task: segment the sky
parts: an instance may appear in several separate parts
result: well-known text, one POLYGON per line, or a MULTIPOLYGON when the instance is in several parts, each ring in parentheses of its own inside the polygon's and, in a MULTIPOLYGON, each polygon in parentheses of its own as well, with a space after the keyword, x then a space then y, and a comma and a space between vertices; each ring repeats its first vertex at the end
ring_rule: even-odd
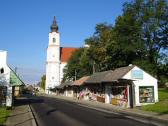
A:
POLYGON ((48 44, 48 36, 53 19, 55 15, 59 29, 61 46, 66 47, 83 47, 85 39, 93 35, 95 28, 96 24, 101 23, 115 24, 116 17, 122 14, 122 6, 124 2, 128 2, 132 0, 0 0, 0 50, 6 50, 8 53, 8 65, 13 68, 13 69, 17 67, 17 72, 22 80, 26 83, 33 84, 39 82, 42 75, 45 74, 46 51, 48 44))

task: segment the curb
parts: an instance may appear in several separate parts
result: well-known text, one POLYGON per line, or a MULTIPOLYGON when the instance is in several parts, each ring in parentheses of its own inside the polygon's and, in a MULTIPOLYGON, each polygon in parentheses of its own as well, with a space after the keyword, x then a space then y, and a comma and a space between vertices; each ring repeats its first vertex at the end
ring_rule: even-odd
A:
POLYGON ((141 114, 129 112, 127 111, 121 110, 120 113, 123 114, 128 115, 126 116, 130 116, 134 117, 132 118, 133 120, 135 116, 139 121, 143 121, 144 123, 144 121, 149 124, 149 123, 152 124, 159 126, 167 126, 168 122, 168 120, 162 119, 160 119, 154 116, 141 114))
POLYGON ((151 116, 149 115, 150 116, 134 113, 130 113, 132 112, 125 111, 121 109, 116 109, 118 110, 111 109, 100 107, 99 107, 85 103, 82 103, 80 102, 78 103, 84 107, 87 107, 91 109, 94 109, 99 111, 106 112, 111 113, 109 112, 114 113, 116 113, 124 115, 126 118, 133 119, 133 120, 141 122, 147 124, 151 124, 159 126, 167 126, 168 122, 168 120, 159 119, 151 116))
POLYGON ((19 125, 23 126, 21 125, 30 126, 37 126, 36 121, 33 114, 32 109, 31 109, 29 100, 26 96, 25 98, 22 98, 26 100, 27 101, 23 104, 18 104, 18 106, 13 106, 13 112, 17 107, 20 109, 16 110, 16 113, 12 115, 11 115, 13 113, 11 111, 11 114, 10 113, 11 117, 10 119, 9 117, 9 121, 8 118, 5 123, 4 122, 4 126, 8 125, 9 126, 19 125), (25 114, 27 115, 23 115, 23 119, 22 117, 22 114, 25 114), (21 108, 18 107, 22 106, 21 107, 21 108), (24 111, 23 113, 22 110, 24 111), (24 110, 22 109, 26 109, 24 110), (16 123, 15 121, 16 119, 16 123), (8 120, 8 123, 7 121, 8 120), (26 123, 27 122, 29 123, 26 123))
MULTIPOLYGON (((78 104, 84 106, 82 107, 87 107, 91 109, 93 109, 104 112, 106 111, 121 114, 130 119, 136 120, 137 121, 142 122, 146 124, 153 124, 159 126, 167 126, 168 122, 168 120, 162 119, 160 119, 154 116, 154 117, 150 115, 142 114, 135 113, 120 109, 107 108, 103 107, 90 104, 75 100, 76 99, 71 99, 63 98, 52 95, 46 97, 50 97, 59 99, 64 100, 69 102, 78 103, 78 104)), ((44 96, 46 95, 41 95, 44 96)))
POLYGON ((32 118, 33 118, 32 122, 32 126, 38 126, 38 124, 33 111, 30 104, 30 99, 28 97, 29 103, 28 105, 31 112, 32 118))
POLYGON ((32 121, 32 126, 37 126, 36 119, 35 121, 34 115, 30 106, 29 104, 29 109, 30 109, 33 120, 32 121))

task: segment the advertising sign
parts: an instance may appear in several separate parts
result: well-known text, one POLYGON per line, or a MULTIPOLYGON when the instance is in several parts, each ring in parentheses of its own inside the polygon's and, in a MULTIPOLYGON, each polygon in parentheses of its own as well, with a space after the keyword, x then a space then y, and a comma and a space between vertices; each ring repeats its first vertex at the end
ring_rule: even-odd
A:
POLYGON ((132 79, 143 79, 143 71, 141 70, 132 70, 132 79))

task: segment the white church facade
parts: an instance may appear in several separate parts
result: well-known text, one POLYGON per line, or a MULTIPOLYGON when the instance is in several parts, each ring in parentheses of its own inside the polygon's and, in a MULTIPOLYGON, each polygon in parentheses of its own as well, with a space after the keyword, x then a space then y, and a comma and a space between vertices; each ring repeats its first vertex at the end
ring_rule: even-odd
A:
POLYGON ((49 41, 47 51, 46 68, 46 78, 45 93, 48 94, 49 94, 49 89, 51 89, 55 87, 60 85, 63 78, 63 70, 71 56, 74 51, 78 49, 76 48, 64 47, 60 47, 60 33, 58 31, 58 27, 55 16, 53 22, 53 24, 51 26, 51 32, 49 34, 49 41))

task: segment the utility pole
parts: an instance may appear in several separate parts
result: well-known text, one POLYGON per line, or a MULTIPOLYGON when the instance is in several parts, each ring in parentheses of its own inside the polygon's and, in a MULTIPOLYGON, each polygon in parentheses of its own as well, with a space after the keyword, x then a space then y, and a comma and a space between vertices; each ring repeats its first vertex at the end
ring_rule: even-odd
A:
POLYGON ((93 68, 93 73, 97 72, 96 71, 95 65, 95 61, 93 61, 93 66, 92 70, 93 68))
POLYGON ((15 73, 17 74, 18 67, 15 67, 14 70, 15 73))
POLYGON ((76 80, 77 73, 75 68, 75 70, 75 82, 76 80))
POLYGON ((17 69, 19 68, 15 67, 15 73, 17 73, 17 69))

